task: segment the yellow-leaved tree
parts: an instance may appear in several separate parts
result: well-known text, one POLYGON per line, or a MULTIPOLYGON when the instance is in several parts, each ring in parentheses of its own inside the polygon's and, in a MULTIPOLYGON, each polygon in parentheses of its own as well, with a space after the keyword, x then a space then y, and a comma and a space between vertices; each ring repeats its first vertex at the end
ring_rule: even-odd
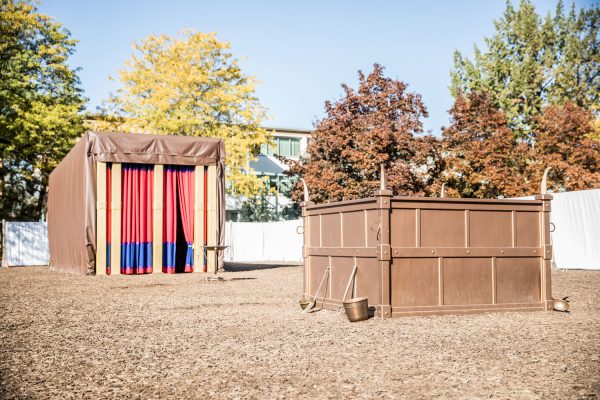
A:
POLYGON ((122 85, 107 101, 103 110, 104 117, 94 125, 97 130, 116 130, 126 132, 141 132, 223 138, 226 146, 226 173, 230 192, 250 196, 257 194, 265 184, 248 171, 250 159, 258 153, 261 144, 270 142, 270 133, 259 125, 266 116, 266 109, 260 105, 255 93, 256 79, 242 73, 238 61, 230 52, 230 43, 217 40, 216 34, 184 31, 177 37, 165 35, 151 35, 139 43, 134 43, 132 57, 126 61, 119 73, 119 79, 122 85))

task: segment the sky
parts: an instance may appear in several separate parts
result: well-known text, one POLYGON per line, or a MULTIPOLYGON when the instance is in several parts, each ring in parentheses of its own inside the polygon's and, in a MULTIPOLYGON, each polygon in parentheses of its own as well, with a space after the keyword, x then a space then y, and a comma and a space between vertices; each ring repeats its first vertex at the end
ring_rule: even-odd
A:
MULTIPOLYGON (((505 7, 505 0, 403 1, 354 1, 350 0, 258 1, 111 0, 93 1, 41 0, 39 11, 53 17, 65 27, 79 42, 69 64, 82 69, 79 73, 85 94, 89 98, 88 111, 95 112, 97 106, 118 88, 118 82, 109 80, 110 76, 116 77, 123 63, 132 53, 132 44, 151 34, 176 35, 179 31, 189 28, 204 32, 216 32, 219 40, 231 42, 231 52, 239 59, 243 72, 258 79, 257 95, 260 101, 268 110, 269 119, 263 122, 264 126, 281 128, 312 129, 315 122, 324 116, 324 102, 339 100, 343 94, 342 82, 356 88, 359 70, 369 73, 374 63, 383 65, 387 76, 407 82, 410 91, 421 94, 430 114, 423 126, 437 136, 441 127, 448 124, 448 110, 452 103, 449 87, 454 50, 471 57, 474 43, 484 49, 484 39, 494 33, 493 20, 500 17, 505 7)), ((533 0, 540 15, 554 10, 556 0, 533 0)), ((577 0, 576 7, 590 7, 594 0, 577 0)))

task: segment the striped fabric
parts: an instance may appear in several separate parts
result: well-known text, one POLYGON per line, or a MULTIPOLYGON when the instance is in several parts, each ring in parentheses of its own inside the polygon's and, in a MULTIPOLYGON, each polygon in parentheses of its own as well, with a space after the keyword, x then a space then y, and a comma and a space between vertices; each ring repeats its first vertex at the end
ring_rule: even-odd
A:
POLYGON ((121 248, 121 274, 139 274, 152 273, 152 204, 153 182, 153 165, 122 163, 122 214, 121 233, 122 237, 121 248))
POLYGON ((185 261, 183 267, 183 272, 193 272, 194 264, 193 244, 194 238, 193 214, 194 210, 194 167, 186 166, 179 166, 167 165, 164 170, 163 235, 163 272, 168 273, 175 273, 177 265, 177 239, 179 224, 184 238, 187 245, 185 252, 185 261))

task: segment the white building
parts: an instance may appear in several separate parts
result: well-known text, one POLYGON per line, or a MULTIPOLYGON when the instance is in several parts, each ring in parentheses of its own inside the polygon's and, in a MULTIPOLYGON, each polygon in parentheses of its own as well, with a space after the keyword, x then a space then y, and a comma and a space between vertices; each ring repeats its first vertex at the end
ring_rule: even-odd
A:
MULTIPOLYGON (((306 153, 311 131, 294 129, 278 128, 265 128, 272 132, 273 146, 263 145, 256 159, 250 162, 250 166, 255 174, 260 177, 268 177, 269 185, 279 196, 270 196, 269 201, 278 209, 282 208, 290 204, 289 192, 292 186, 290 179, 284 172, 288 170, 288 166, 279 161, 275 156, 280 156, 291 159, 299 159, 301 155, 306 153)), ((236 221, 244 199, 227 195, 226 214, 226 220, 231 220, 236 221)))

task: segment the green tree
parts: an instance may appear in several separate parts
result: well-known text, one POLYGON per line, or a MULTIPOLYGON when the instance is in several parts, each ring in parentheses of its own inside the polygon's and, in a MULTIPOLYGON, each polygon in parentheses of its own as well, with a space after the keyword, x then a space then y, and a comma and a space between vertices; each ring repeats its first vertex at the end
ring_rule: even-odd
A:
POLYGON ((1 0, 0 5, 0 217, 9 219, 36 220, 40 218, 45 208, 48 179, 49 173, 70 149, 83 131, 83 118, 81 114, 85 103, 76 71, 67 65, 67 59, 74 52, 76 41, 70 38, 70 33, 50 17, 39 13, 34 5, 25 1, 1 0))
POLYGON ((508 2, 503 16, 498 20, 494 21, 496 32, 492 37, 485 39, 487 50, 482 52, 476 45, 472 62, 457 51, 455 55, 451 88, 452 94, 456 97, 473 91, 490 93, 493 101, 506 116, 517 137, 530 138, 537 127, 538 117, 546 104, 562 104, 568 100, 587 110, 598 105, 600 100, 600 45, 598 34, 600 27, 600 9, 596 6, 576 11, 574 4, 567 16, 564 12, 562 0, 558 2, 554 16, 549 14, 542 20, 529 0, 521 0, 517 10, 508 2))
POLYGON ((102 129, 116 129, 127 132, 150 132, 155 133, 224 138, 227 154, 227 176, 233 192, 249 196, 258 193, 263 184, 255 175, 247 173, 249 159, 258 153, 260 145, 269 141, 269 132, 259 126, 265 116, 265 110, 259 103, 255 93, 255 79, 243 74, 237 61, 229 51, 230 43, 218 41, 214 33, 203 33, 186 31, 178 38, 165 35, 148 37, 140 43, 134 44, 134 54, 126 63, 119 76, 122 86, 108 101, 104 112, 114 117, 102 129))

